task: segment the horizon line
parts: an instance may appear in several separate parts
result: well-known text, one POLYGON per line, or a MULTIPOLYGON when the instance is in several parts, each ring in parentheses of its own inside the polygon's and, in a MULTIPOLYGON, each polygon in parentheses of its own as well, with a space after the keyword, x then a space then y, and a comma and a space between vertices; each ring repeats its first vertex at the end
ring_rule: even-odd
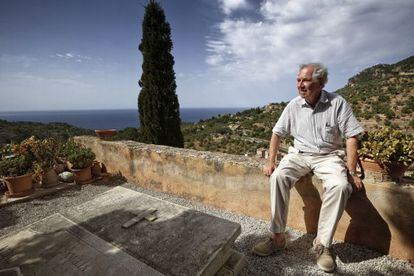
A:
MULTIPOLYGON (((108 110, 112 111, 119 110, 137 110, 138 112, 138 109, 132 108, 110 108, 106 109, 104 108, 102 109, 59 109, 31 110, 8 110, 0 111, 0 113, 17 112, 48 112, 69 111, 99 111, 108 110)), ((180 111, 182 109, 233 109, 246 109, 257 108, 255 107, 180 107, 180 111)))

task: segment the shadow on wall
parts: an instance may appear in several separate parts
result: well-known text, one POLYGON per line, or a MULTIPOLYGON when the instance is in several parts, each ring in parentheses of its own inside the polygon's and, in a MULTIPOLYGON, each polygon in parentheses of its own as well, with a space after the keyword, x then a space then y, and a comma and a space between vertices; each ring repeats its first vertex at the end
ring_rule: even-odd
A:
POLYGON ((351 218, 351 220, 346 232, 344 240, 347 242, 358 244, 363 244, 377 250, 382 253, 387 254, 389 253, 391 238, 391 233, 388 225, 368 198, 365 189, 359 192, 353 193, 348 202, 345 210, 351 218))
POLYGON ((304 213, 304 219, 307 233, 311 233, 316 234, 317 230, 318 223, 320 210, 322 202, 319 192, 313 184, 312 181, 312 174, 308 174, 303 177, 295 184, 295 188, 301 197, 303 201, 304 205, 303 209, 304 213))
MULTIPOLYGON (((372 248, 377 250, 382 253, 387 254, 389 253, 391 238, 391 233, 388 225, 375 208, 367 196, 365 190, 359 192, 353 193, 348 202, 345 210, 351 218, 351 220, 346 232, 344 240, 351 243, 367 245, 372 248)), ((317 228, 320 209, 322 201, 319 192, 312 183, 312 175, 308 174, 295 184, 296 189, 303 201, 304 205, 303 209, 304 213, 304 219, 307 233, 317 233, 317 228)), ((395 224, 401 226, 403 222, 399 221, 395 224)), ((343 256, 345 262, 347 257, 343 256)), ((392 216, 398 217, 394 213, 392 216)), ((413 227, 409 229, 414 229, 414 225, 413 227)))
POLYGON ((387 204, 395 207, 386 209, 385 215, 392 226, 392 227, 396 229, 402 241, 408 249, 406 253, 407 255, 407 259, 414 260, 414 204, 413 195, 409 193, 403 189, 399 189, 399 190, 387 193, 384 199, 387 204))

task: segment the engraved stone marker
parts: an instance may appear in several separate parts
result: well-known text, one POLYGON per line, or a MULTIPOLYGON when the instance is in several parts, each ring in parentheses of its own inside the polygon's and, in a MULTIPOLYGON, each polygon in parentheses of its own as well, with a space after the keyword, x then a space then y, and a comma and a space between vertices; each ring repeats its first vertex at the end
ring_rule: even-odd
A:
POLYGON ((230 249, 242 229, 239 224, 177 205, 122 187, 116 187, 92 200, 67 210, 63 215, 106 241, 111 243, 160 272, 167 275, 214 275, 226 261, 230 255, 230 249), (152 208, 158 211, 154 213, 158 218, 154 221, 143 220, 126 229, 121 226, 144 211, 152 208))
POLYGON ((0 268, 6 268, 19 267, 23 275, 140 275, 162 275, 162 274, 110 244, 85 230, 59 214, 55 214, 31 225, 25 229, 13 235, 7 237, 0 240, 0 268))
POLYGON ((231 247, 241 230, 239 224, 199 212, 121 187, 116 187, 90 201, 68 209, 63 213, 50 216, 27 227, 14 235, 10 235, 0 240, 0 269, 6 268, 19 267, 23 275, 117 275, 215 275, 227 260, 231 253, 231 247), (127 228, 121 226, 149 210, 157 210, 153 214, 154 218, 143 219, 127 228))

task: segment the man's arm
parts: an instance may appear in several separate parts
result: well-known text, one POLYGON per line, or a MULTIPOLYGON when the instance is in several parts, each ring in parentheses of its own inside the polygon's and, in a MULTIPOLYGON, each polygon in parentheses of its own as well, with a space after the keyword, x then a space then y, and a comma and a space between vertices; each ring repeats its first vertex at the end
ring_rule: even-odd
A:
POLYGON ((347 167, 353 181, 357 189, 357 190, 361 190, 363 188, 363 184, 361 179, 356 174, 356 168, 358 156, 357 152, 358 144, 358 140, 355 135, 354 137, 346 138, 346 143, 347 163, 347 167))
POLYGON ((270 176, 272 174, 276 167, 275 163, 277 154, 279 147, 281 139, 277 134, 273 133, 269 144, 269 155, 267 164, 264 166, 263 171, 266 176, 270 176))

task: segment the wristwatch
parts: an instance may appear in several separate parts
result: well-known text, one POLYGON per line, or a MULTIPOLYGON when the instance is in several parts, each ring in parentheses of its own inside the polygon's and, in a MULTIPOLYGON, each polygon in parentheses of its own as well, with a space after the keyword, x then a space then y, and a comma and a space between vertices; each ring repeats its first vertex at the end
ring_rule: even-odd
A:
POLYGON ((357 176, 358 176, 358 175, 356 171, 348 171, 349 174, 354 177, 357 176))

